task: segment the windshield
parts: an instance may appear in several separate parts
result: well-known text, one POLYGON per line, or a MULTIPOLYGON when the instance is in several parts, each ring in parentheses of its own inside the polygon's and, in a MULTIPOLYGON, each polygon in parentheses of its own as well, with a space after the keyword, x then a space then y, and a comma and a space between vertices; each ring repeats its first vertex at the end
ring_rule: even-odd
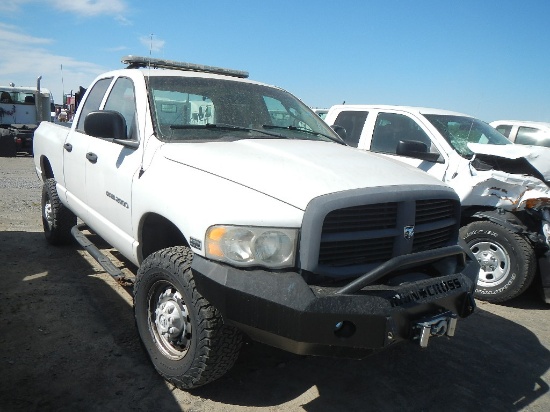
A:
POLYGON ((208 78, 194 78, 179 76, 151 76, 148 80, 156 132, 161 140, 170 141, 188 141, 231 140, 249 138, 283 138, 317 140, 337 140, 338 136, 315 114, 294 96, 280 89, 245 82, 208 78))
POLYGON ((35 100, 35 96, 32 92, 10 91, 0 91, 0 103, 21 104, 34 104, 35 100))
POLYGON ((443 115, 423 114, 430 122, 441 134, 454 149, 462 156, 466 158, 471 158, 473 153, 467 146, 468 143, 473 143, 499 145, 512 144, 509 140, 496 130, 486 123, 474 118, 463 116, 443 115))

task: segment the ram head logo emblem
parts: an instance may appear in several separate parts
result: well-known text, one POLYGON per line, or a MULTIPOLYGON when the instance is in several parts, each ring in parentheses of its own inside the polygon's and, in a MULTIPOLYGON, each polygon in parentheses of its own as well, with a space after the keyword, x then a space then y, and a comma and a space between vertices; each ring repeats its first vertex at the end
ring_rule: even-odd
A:
POLYGON ((414 226, 405 226, 404 229, 404 238, 408 240, 411 240, 414 236, 414 226))

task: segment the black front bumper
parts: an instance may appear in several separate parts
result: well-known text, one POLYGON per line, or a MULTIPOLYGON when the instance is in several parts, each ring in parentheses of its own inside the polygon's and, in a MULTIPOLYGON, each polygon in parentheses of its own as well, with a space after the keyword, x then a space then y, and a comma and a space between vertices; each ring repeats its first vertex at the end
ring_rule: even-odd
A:
MULTIPOLYGON (((407 283, 399 286, 376 285, 336 288, 309 286, 298 272, 273 272, 261 270, 243 270, 213 262, 196 255, 193 261, 192 268, 198 291, 221 312, 225 322, 237 327, 253 339, 298 354, 362 357, 399 341, 413 338, 413 328, 421 319, 447 312, 465 317, 472 313, 475 305, 472 294, 476 284, 478 269, 477 262, 468 260, 462 264, 459 273, 407 283)), ((435 255, 432 250, 423 255, 435 255)), ((412 262, 401 262, 408 267, 412 262)))

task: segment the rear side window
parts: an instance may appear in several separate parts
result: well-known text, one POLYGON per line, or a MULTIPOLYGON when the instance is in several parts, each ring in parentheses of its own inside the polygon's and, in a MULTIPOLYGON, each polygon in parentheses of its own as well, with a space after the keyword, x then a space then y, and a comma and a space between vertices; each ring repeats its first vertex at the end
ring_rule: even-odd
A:
POLYGON ((510 132, 511 132, 512 126, 508 125, 500 125, 496 127, 497 132, 498 131, 506 137, 509 138, 510 132))
POLYGON ((346 131, 345 142, 349 145, 353 147, 358 147, 359 142, 362 130, 368 115, 368 112, 358 111, 341 111, 338 115, 334 123, 335 125, 343 127, 346 131))
POLYGON ((77 125, 76 130, 84 133, 84 120, 87 114, 93 111, 97 111, 110 84, 113 78, 106 78, 102 79, 95 83, 86 100, 83 105, 77 125))

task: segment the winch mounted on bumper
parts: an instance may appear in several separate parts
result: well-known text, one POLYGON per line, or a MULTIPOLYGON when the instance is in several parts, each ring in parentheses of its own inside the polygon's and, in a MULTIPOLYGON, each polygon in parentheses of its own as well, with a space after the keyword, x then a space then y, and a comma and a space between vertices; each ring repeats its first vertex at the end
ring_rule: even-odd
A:
POLYGON ((431 336, 453 336, 458 317, 467 317, 474 311, 475 305, 473 293, 479 268, 477 262, 469 257, 460 246, 452 246, 393 258, 376 269, 339 288, 308 285, 298 272, 271 272, 260 270, 242 270, 210 261, 199 256, 194 257, 192 268, 197 286, 202 295, 220 310, 226 323, 236 326, 253 339, 297 354, 311 355, 343 356, 360 358, 400 341, 413 340, 425 348, 431 336), (458 269, 453 274, 390 285, 376 281, 393 271, 410 271, 411 275, 415 275, 414 266, 437 262, 454 263, 458 269))

